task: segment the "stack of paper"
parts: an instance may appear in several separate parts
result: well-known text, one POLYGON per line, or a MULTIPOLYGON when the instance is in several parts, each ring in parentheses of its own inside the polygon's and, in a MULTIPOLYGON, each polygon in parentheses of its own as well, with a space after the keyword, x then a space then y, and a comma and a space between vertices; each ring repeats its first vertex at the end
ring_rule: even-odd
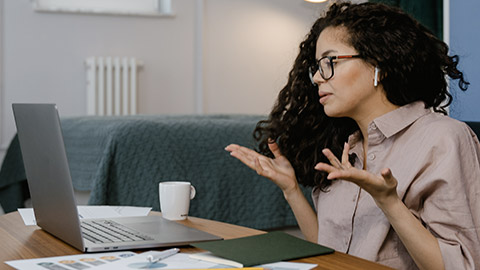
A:
MULTIPOLYGON (((60 270, 77 269, 120 270, 145 269, 213 269, 225 269, 231 266, 218 263, 201 260, 193 259, 190 254, 183 253, 179 253, 158 261, 153 262, 148 260, 149 256, 156 256, 163 252, 153 251, 149 251, 139 254, 127 251, 127 252, 100 253, 75 255, 55 257, 33 259, 10 261, 4 262, 7 264, 19 270, 35 270, 56 269, 60 270)), ((261 270, 267 268, 273 270, 308 270, 318 266, 315 264, 280 262, 272 264, 258 266, 255 268, 242 268, 246 270, 261 270)))
MULTIPOLYGON (((123 217, 132 216, 147 216, 152 208, 145 207, 123 206, 115 206, 101 205, 99 206, 90 205, 86 206, 77 206, 79 217, 80 219, 107 218, 123 217)), ((33 208, 19 208, 18 210, 26 226, 36 225, 36 222, 33 208)))

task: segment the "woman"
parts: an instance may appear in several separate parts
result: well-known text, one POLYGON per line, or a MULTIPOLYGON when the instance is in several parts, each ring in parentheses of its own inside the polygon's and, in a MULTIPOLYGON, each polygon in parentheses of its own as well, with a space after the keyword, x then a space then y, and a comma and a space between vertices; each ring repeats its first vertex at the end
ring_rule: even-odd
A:
POLYGON ((480 193, 480 144, 473 132, 464 123, 447 117, 445 109, 451 102, 451 96, 447 90, 446 75, 459 81, 460 89, 466 90, 468 83, 457 68, 458 56, 449 57, 447 45, 433 36, 426 28, 398 9, 379 4, 368 3, 358 4, 343 3, 332 5, 324 17, 317 20, 303 42, 286 86, 281 91, 268 120, 259 122, 254 135, 260 142, 260 153, 238 145, 228 145, 226 151, 279 186, 292 209, 302 232, 308 240, 354 255, 400 269, 473 269, 480 266, 480 214, 478 197, 480 193), (312 194, 316 212, 312 209, 299 188, 300 184, 314 187, 312 194))

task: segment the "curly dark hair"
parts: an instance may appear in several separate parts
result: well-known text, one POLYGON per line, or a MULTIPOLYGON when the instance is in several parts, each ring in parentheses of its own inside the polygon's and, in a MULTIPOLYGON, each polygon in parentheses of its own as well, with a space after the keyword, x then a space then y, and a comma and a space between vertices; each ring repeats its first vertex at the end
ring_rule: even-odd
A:
POLYGON ((448 90, 446 74, 453 79, 458 79, 459 89, 466 90, 469 83, 465 80, 462 72, 457 69, 458 56, 448 56, 448 46, 436 37, 425 27, 398 8, 376 3, 353 4, 349 3, 336 3, 331 5, 328 11, 314 23, 309 33, 300 45, 300 51, 289 74, 288 82, 279 93, 278 98, 267 120, 263 120, 258 123, 254 132, 254 137, 259 143, 259 152, 273 158, 267 142, 276 141, 282 153, 292 163, 299 183, 306 186, 316 186, 326 192, 331 181, 326 180, 326 173, 314 170, 314 166, 319 162, 329 162, 320 150, 328 147, 337 156, 341 156, 344 143, 352 133, 359 129, 355 121, 349 118, 333 118, 326 115, 323 107, 320 103, 317 88, 310 82, 308 67, 315 65, 316 42, 321 32, 327 27, 344 27, 348 34, 348 42, 358 53, 363 60, 379 68, 379 77, 387 98, 392 104, 401 106, 417 101, 423 101, 426 108, 446 114, 445 108, 451 103, 452 97, 448 90))

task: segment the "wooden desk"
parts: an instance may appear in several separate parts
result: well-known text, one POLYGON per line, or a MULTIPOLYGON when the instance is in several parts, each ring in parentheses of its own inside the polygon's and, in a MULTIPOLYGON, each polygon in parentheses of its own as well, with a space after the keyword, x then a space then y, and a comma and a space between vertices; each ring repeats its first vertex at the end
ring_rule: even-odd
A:
MULTIPOLYGON (((25 226, 18 212, 13 212, 0 217, 0 269, 14 269, 2 262, 12 260, 81 254, 81 252, 72 247, 42 230, 37 226, 25 226)), ((369 269, 373 270, 380 269, 390 269, 390 268, 362 259, 339 252, 335 252, 331 254, 297 260, 293 262, 301 262, 318 264, 317 269, 369 269)), ((223 237, 225 239, 229 239, 254 235, 265 233, 265 232, 240 226, 198 218, 190 217, 186 220, 178 222, 182 224, 223 237)), ((192 247, 183 247, 180 251, 190 253, 196 252, 200 250, 192 247)), ((152 214, 158 214, 158 212, 152 212, 152 214)))

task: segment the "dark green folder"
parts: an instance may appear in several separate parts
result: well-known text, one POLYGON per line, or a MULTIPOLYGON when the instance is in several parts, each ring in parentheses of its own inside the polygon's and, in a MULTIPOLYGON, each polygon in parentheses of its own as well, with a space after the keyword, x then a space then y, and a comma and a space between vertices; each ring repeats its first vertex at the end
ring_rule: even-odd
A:
POLYGON ((326 254, 333 253, 333 249, 309 242, 282 232, 272 232, 264 234, 228 240, 215 241, 195 243, 190 245, 212 252, 214 255, 241 263, 246 267, 263 264, 281 261, 290 260, 326 254))

